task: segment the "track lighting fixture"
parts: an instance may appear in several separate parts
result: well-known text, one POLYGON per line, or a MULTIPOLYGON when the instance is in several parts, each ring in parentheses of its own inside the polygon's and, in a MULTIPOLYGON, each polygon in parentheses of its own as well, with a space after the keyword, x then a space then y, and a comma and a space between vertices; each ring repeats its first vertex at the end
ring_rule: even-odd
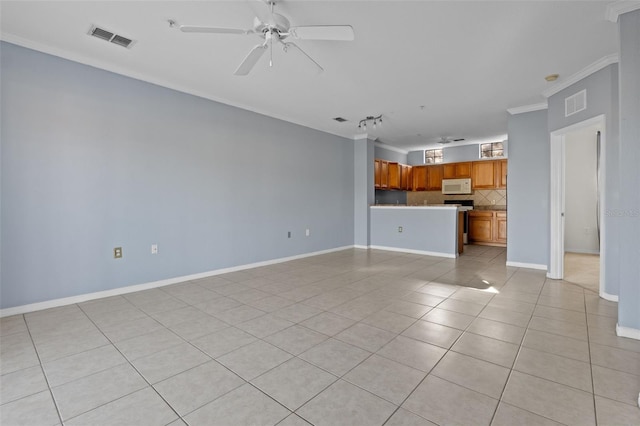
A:
POLYGON ((358 125, 358 129, 362 131, 366 131, 367 129, 367 122, 369 121, 373 121, 373 130, 377 129, 377 126, 382 126, 382 115, 378 115, 380 116, 368 116, 360 121, 358 125))

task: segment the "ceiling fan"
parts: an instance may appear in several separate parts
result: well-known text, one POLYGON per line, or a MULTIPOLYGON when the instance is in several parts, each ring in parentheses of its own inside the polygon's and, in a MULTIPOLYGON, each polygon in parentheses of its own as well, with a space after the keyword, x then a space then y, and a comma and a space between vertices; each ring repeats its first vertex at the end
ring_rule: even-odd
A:
POLYGON ((438 143, 443 144, 447 144, 453 142, 458 142, 466 140, 463 138, 458 138, 454 139, 450 137, 441 137, 439 141, 437 141, 438 143))
POLYGON ((281 45, 284 52, 295 51, 300 53, 315 65, 319 72, 323 71, 322 67, 296 44, 288 39, 307 40, 354 41, 354 31, 350 25, 318 25, 293 27, 285 16, 274 12, 276 0, 252 0, 249 4, 261 3, 252 8, 256 16, 253 22, 253 29, 242 29, 184 25, 179 26, 180 31, 188 33, 203 33, 245 35, 256 35, 265 40, 253 48, 234 72, 235 75, 243 76, 248 74, 267 50, 271 52, 270 67, 273 63, 272 57, 274 43, 281 45))

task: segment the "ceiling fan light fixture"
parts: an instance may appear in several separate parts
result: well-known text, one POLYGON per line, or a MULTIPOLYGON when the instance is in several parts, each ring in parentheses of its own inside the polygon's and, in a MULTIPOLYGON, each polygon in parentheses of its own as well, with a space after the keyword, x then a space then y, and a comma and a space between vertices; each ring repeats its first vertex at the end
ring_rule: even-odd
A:
MULTIPOLYGON (((285 52, 290 47, 302 57, 311 62, 320 73, 324 70, 320 65, 297 45, 291 42, 285 42, 286 39, 327 41, 354 41, 353 27, 349 25, 318 25, 292 26, 288 18, 273 11, 277 0, 264 0, 260 2, 249 2, 250 4, 263 3, 268 6, 269 12, 264 11, 264 7, 251 7, 256 15, 253 21, 253 28, 246 29, 185 25, 179 25, 180 31, 187 33, 204 33, 238 35, 257 35, 265 40, 264 49, 270 48, 269 66, 273 67, 273 42, 282 44, 285 52)), ((245 58, 233 74, 244 76, 250 72, 264 52, 262 47, 256 46, 245 58)), ((172 28, 177 26, 177 22, 172 19, 167 21, 172 28)))

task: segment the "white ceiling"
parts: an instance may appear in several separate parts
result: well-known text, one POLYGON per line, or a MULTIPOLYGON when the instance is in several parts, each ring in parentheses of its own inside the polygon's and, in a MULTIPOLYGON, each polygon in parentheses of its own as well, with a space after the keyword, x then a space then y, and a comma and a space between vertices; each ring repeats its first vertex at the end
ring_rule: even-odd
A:
POLYGON ((384 115, 384 125, 368 135, 405 151, 432 146, 442 135, 474 141, 505 139, 508 108, 543 102, 542 92, 551 86, 543 78, 552 73, 561 74, 558 83, 605 56, 617 53, 617 25, 604 19, 607 2, 591 1, 322 1, 279 1, 275 10, 289 18, 293 26, 321 24, 351 24, 355 30, 355 42, 318 41, 297 41, 298 45, 324 67, 325 73, 317 74, 303 59, 274 48, 274 66, 269 69, 267 53, 246 78, 232 75, 249 50, 261 41, 256 35, 244 36, 183 33, 167 24, 169 19, 188 25, 252 28, 253 12, 246 1, 43 1, 1 1, 0 37, 4 40, 299 124, 350 138, 357 133, 358 120, 370 115, 384 115), (86 35, 92 23, 137 41, 132 48, 126 49, 86 35), (340 116, 350 120, 341 124, 331 119, 340 116))

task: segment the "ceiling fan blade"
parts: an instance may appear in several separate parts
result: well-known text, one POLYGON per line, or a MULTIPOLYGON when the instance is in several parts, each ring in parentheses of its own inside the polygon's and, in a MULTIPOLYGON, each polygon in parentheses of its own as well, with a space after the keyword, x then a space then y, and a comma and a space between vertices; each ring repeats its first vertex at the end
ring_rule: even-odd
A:
POLYGON ((238 67, 234 73, 234 75, 243 76, 247 75, 252 69, 258 61, 268 48, 267 43, 264 44, 260 44, 254 47, 249 53, 238 67))
POLYGON ((324 70, 320 65, 305 52, 298 46, 295 43, 289 42, 285 43, 284 44, 284 51, 287 52, 290 50, 296 51, 300 53, 313 63, 317 69, 319 73, 323 72, 324 70))
POLYGON ((308 40, 322 40, 345 41, 351 41, 355 38, 353 28, 349 25, 320 25, 318 26, 302 26, 290 28, 288 33, 294 38, 308 40))
POLYGON ((239 29, 228 28, 210 27, 196 26, 180 25, 180 31, 188 33, 205 33, 228 34, 232 34, 245 35, 253 32, 254 31, 239 29))
POLYGON ((272 4, 263 0, 246 0, 247 4, 251 9, 258 20, 263 23, 269 23, 273 21, 272 14, 272 4))

